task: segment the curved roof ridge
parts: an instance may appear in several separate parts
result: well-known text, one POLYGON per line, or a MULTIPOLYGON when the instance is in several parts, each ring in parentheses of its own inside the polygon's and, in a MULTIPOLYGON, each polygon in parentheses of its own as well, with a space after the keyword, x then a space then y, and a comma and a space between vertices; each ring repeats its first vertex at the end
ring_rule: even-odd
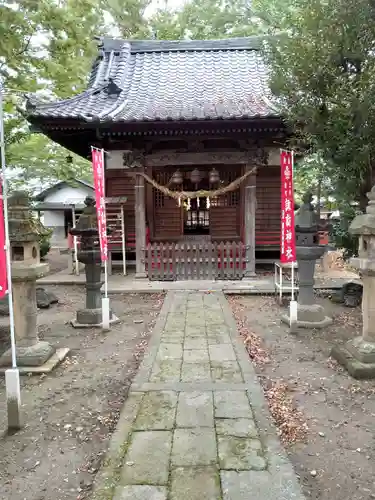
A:
POLYGON ((29 120, 36 121, 47 119, 74 119, 99 122, 127 122, 236 119, 278 117, 272 93, 269 88, 269 73, 260 49, 266 37, 253 37, 216 40, 189 40, 175 41, 153 40, 125 40, 105 37, 100 39, 98 56, 94 64, 86 91, 69 99, 48 103, 39 103, 30 98, 27 109, 29 120))
POLYGON ((192 51, 215 51, 222 50, 226 51, 235 50, 260 50, 264 42, 270 37, 259 35, 254 36, 203 40, 190 39, 176 40, 141 40, 104 37, 99 39, 99 46, 102 51, 121 51, 124 43, 129 43, 131 54, 140 53, 151 52, 155 53, 162 52, 181 51, 185 52, 192 51))

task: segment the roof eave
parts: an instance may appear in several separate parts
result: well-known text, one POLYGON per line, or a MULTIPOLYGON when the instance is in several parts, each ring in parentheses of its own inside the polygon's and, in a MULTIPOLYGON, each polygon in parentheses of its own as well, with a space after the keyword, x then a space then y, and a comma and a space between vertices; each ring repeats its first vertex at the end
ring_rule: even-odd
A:
MULTIPOLYGON (((69 185, 70 184, 66 181, 59 181, 59 182, 47 188, 34 197, 34 201, 41 202, 43 202, 46 197, 51 193, 55 191, 58 187, 63 185, 65 184, 69 185)), ((94 189, 93 185, 88 182, 78 179, 75 178, 71 180, 88 188, 93 190, 94 189)))
POLYGON ((76 117, 48 116, 29 115, 27 118, 29 122, 36 131, 44 132, 44 127, 52 128, 60 126, 65 128, 88 129, 86 130, 108 128, 108 126, 118 126, 131 127, 135 125, 140 126, 147 126, 151 125, 162 126, 174 124, 193 125, 205 123, 217 124, 222 123, 232 123, 247 122, 245 123, 265 122, 271 120, 282 121, 283 123, 285 119, 282 115, 275 113, 271 113, 267 115, 243 115, 238 117, 200 118, 188 119, 183 117, 178 119, 170 117, 164 119, 120 120, 106 119, 94 119, 86 120, 76 117))

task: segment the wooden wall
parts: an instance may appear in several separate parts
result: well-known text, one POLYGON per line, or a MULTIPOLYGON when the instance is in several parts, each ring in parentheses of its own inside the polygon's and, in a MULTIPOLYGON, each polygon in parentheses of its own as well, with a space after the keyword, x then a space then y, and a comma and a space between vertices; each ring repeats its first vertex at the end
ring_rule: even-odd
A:
MULTIPOLYGON (((147 219, 150 225, 150 231, 151 239, 157 241, 178 241, 182 235, 183 229, 183 216, 182 207, 180 207, 175 199, 165 195, 151 186, 147 185, 146 188, 148 192, 147 199, 147 219)), ((153 170, 152 175, 158 183, 164 186, 168 185, 172 173, 174 172, 174 168, 166 170, 161 168, 153 170)), ((173 185, 168 187, 172 189, 173 185)))
MULTIPOLYGON (((212 240, 239 240, 241 237, 241 210, 242 204, 241 193, 241 189, 239 188, 220 197, 216 200, 212 200, 210 211, 210 232, 212 240)), ((242 165, 229 165, 218 169, 221 178, 226 184, 231 182, 242 175, 242 165)))
MULTIPOLYGON (((258 170, 256 181, 257 209, 256 214, 256 246, 259 247, 279 245, 280 239, 280 166, 267 166, 258 170)), ((155 189, 146 182, 146 220, 149 225, 151 240, 158 241, 178 241, 183 235, 183 210, 174 199, 164 195, 155 189)), ((210 214, 210 232, 212 240, 238 240, 243 239, 243 203, 242 188, 211 201, 210 214)), ((125 215, 126 234, 127 242, 133 240, 135 232, 134 191, 135 178, 127 175, 123 169, 111 169, 106 172, 106 196, 126 196, 125 215)), ((226 182, 230 182, 241 175, 244 167, 237 165, 216 168, 220 173, 220 178, 226 182)), ((164 185, 168 183, 173 167, 166 169, 160 168, 152 170, 147 170, 148 175, 152 175, 160 184, 164 185)))
POLYGON ((134 209, 135 203, 135 177, 128 176, 123 169, 113 169, 106 171, 106 197, 127 196, 127 201, 124 206, 126 241, 128 245, 134 244, 135 232, 135 213, 134 209))
POLYGON ((280 243, 280 231, 281 203, 280 199, 281 195, 281 189, 280 166, 267 166, 258 170, 256 181, 257 208, 256 213, 256 246, 278 246, 280 243))

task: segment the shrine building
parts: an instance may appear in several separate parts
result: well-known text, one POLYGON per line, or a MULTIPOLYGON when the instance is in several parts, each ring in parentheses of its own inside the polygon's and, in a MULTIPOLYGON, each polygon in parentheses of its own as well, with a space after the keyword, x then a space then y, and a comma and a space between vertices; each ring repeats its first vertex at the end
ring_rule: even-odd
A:
POLYGON ((261 54, 262 40, 257 37, 218 40, 146 41, 100 38, 97 58, 93 64, 86 91, 67 99, 45 103, 30 95, 27 105, 27 116, 34 129, 82 157, 91 159, 91 146, 105 149, 105 167, 107 212, 112 229, 109 239, 109 250, 113 259, 118 253, 136 260, 136 276, 164 280, 177 279, 238 279, 254 276, 256 261, 278 260, 280 248, 280 149, 285 144, 290 132, 278 112, 269 88, 267 70, 261 54))

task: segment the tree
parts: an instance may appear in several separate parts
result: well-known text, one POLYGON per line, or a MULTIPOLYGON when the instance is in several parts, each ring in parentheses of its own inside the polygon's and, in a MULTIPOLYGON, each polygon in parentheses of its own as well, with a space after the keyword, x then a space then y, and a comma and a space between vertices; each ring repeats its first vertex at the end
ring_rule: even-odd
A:
POLYGON ((293 4, 293 0, 254 0, 250 2, 246 0, 190 0, 177 9, 172 9, 166 0, 163 5, 152 12, 148 12, 152 4, 151 0, 103 0, 103 9, 110 15, 112 28, 124 38, 129 38, 186 39, 206 39, 247 36, 272 32, 279 30, 284 25, 287 14, 293 4))
MULTIPOLYGON (((30 178, 55 181, 73 174, 73 169, 67 167, 65 159, 67 151, 52 142, 44 136, 30 134, 29 128, 18 108, 22 106, 24 93, 40 91, 53 98, 64 98, 80 91, 84 88, 91 63, 96 50, 94 36, 102 33, 103 25, 103 15, 95 0, 64 0, 57 2, 50 0, 20 0, 16 2, 4 0, 0 0, 0 83, 5 87, 5 131, 7 164, 21 172, 21 176, 26 180, 30 178)), ((78 168, 78 175, 86 179, 90 174, 90 164, 81 159, 76 159, 75 168, 78 168)))
POLYGON ((305 193, 309 191, 317 198, 317 210, 320 211, 320 207, 321 201, 328 202, 334 194, 334 190, 331 181, 325 174, 327 167, 326 163, 319 153, 311 154, 296 161, 294 171, 294 180, 295 192, 297 200, 300 201, 305 193))
POLYGON ((298 143, 303 146, 307 144, 314 150, 320 152, 324 161, 323 177, 329 180, 335 191, 335 197, 341 202, 358 201, 363 210, 367 202, 365 194, 372 187, 375 156, 375 144, 373 140, 375 129, 375 67, 373 44, 375 39, 374 8, 371 0, 309 0, 295 0, 293 7, 289 12, 285 24, 289 29, 268 46, 268 55, 272 70, 272 90, 278 96, 280 109, 295 129, 298 143))
POLYGON ((222 1, 214 0, 192 0, 178 9, 170 9, 168 4, 150 14, 151 0, 61 0, 57 2, 50 0, 0 0, 0 76, 7 89, 15 89, 6 93, 6 139, 8 164, 22 173, 22 179, 38 178, 44 181, 54 181, 58 179, 68 179, 73 175, 88 178, 91 173, 90 163, 75 157, 73 167, 66 164, 67 151, 42 136, 31 135, 25 122, 17 109, 22 103, 22 92, 42 92, 52 98, 65 98, 79 92, 84 88, 91 63, 96 51, 94 37, 102 33, 107 34, 111 32, 126 38, 149 38, 156 37, 160 39, 215 38, 251 35, 279 29, 293 0, 254 0, 251 5, 247 0, 222 1))

